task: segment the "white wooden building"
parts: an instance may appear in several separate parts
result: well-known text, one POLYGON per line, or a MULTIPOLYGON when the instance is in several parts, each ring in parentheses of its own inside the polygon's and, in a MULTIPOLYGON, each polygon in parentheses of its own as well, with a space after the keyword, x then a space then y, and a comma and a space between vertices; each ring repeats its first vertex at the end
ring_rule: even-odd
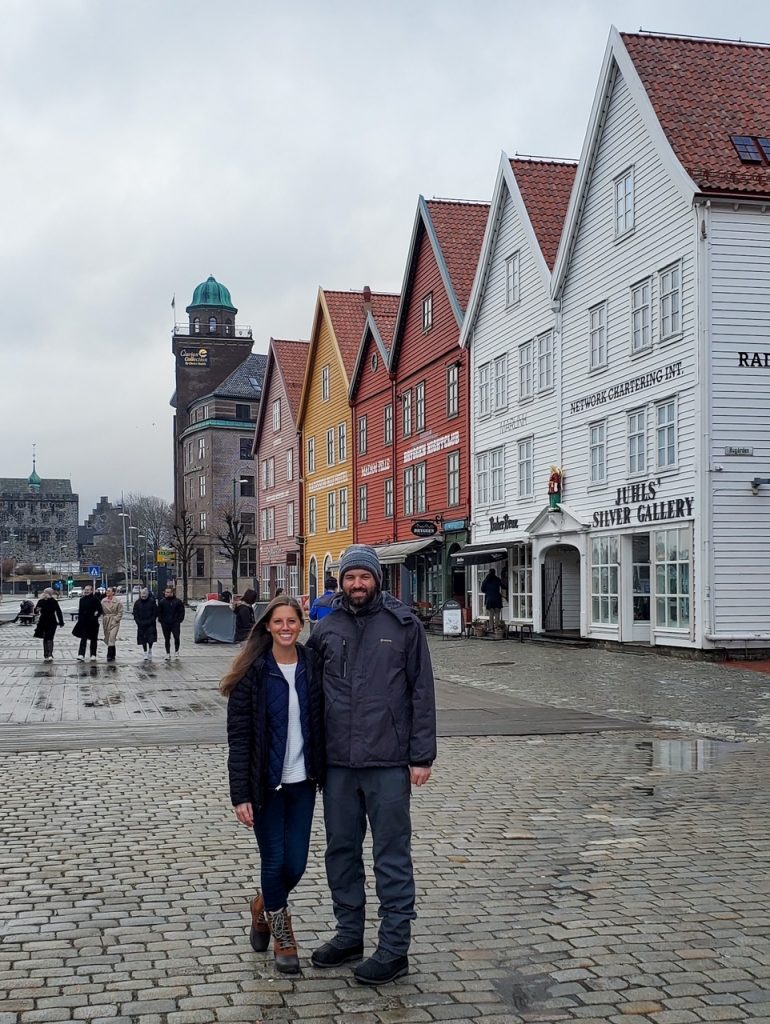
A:
MULTIPOLYGON (((518 523, 531 547, 533 630, 574 631, 595 639, 695 648, 770 647, 770 187, 770 47, 690 38, 620 33, 612 29, 550 284, 554 338, 554 392, 532 400, 534 515, 518 523), (564 471, 560 508, 548 508, 546 484, 551 463, 564 471)), ((477 316, 468 333, 476 369, 493 334, 489 312, 505 256, 504 246, 478 274, 477 316)), ((487 540, 485 504, 474 495, 474 544, 487 540)), ((519 333, 509 330, 508 350, 519 354, 517 378, 528 371, 519 333)), ((474 410, 474 452, 481 452, 490 437, 474 410)), ((519 435, 506 432, 506 476, 516 477, 516 461, 508 451, 519 435)), ((522 489, 506 500, 524 509, 522 489)), ((519 618, 521 607, 509 602, 508 617, 519 618)), ((493 345, 504 347, 501 330, 493 345)))

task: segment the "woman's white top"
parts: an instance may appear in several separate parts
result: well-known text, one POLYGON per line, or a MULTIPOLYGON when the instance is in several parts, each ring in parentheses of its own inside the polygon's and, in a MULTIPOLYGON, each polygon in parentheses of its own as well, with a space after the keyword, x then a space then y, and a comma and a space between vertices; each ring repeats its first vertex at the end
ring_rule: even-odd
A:
POLYGON ((301 726, 299 701, 296 689, 296 675, 297 663, 291 665, 279 664, 279 668, 287 682, 289 689, 288 727, 286 749, 281 780, 282 784, 294 783, 306 780, 307 776, 304 758, 304 744, 301 726))

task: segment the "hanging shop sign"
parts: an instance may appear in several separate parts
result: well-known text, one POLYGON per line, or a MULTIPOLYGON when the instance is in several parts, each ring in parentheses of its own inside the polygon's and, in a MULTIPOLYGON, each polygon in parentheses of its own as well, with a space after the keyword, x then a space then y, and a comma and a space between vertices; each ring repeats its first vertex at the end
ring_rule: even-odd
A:
POLYGON ((185 367, 209 367, 209 350, 203 346, 196 348, 183 348, 179 350, 179 359, 181 364, 185 367))
POLYGON ((435 523, 427 520, 418 520, 411 524, 411 531, 414 536, 421 537, 433 537, 437 532, 438 528, 435 523))
POLYGON ((693 515, 694 497, 690 496, 660 500, 656 500, 661 480, 650 480, 617 487, 614 507, 594 511, 591 524, 596 528, 654 523, 689 518, 693 515))
POLYGON ((682 360, 678 360, 640 375, 636 376, 573 401, 570 404, 570 413, 574 414, 597 407, 665 382, 671 382, 684 375, 684 369, 682 360))
POLYGON ((497 532, 512 529, 518 529, 519 524, 518 519, 511 518, 507 513, 502 517, 490 517, 489 521, 490 527, 490 532, 497 532))
POLYGON ((444 533, 453 532, 460 532, 467 529, 467 519, 458 519, 456 520, 445 520, 443 524, 444 533))

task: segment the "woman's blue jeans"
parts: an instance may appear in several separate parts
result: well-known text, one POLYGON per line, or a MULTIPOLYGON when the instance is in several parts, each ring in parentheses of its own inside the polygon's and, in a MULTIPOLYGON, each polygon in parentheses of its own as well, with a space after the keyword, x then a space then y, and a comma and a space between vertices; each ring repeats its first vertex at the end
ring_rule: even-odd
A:
POLYGON ((269 792, 263 806, 258 813, 254 828, 261 859, 261 885, 266 911, 275 912, 287 906, 289 893, 297 886, 306 870, 316 791, 315 782, 305 781, 283 785, 278 789, 269 792))

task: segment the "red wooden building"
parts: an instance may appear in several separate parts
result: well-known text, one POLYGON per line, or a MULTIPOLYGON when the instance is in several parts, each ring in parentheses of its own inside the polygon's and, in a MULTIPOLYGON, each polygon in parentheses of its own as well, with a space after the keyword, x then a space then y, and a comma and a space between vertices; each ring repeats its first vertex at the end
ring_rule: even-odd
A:
POLYGON ((470 539, 470 420, 468 350, 459 348, 459 335, 474 279, 489 211, 488 204, 419 198, 391 351, 390 368, 394 386, 394 441, 393 460, 395 548, 380 553, 385 562, 391 557, 401 569, 393 585, 402 600, 436 608, 449 597, 466 604, 465 571, 454 566, 450 556, 470 539))

